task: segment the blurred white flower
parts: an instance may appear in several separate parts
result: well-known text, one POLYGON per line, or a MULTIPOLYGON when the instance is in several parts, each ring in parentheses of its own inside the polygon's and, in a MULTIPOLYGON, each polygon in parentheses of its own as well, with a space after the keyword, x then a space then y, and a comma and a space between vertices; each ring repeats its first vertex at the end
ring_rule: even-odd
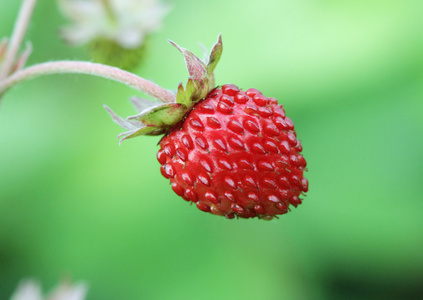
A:
POLYGON ((72 23, 62 28, 62 33, 65 40, 74 45, 83 45, 98 39, 106 39, 115 42, 122 47, 128 49, 134 49, 140 47, 144 42, 146 35, 156 30, 161 26, 164 16, 168 13, 169 9, 168 5, 158 0, 59 0, 59 4, 63 13, 72 23))
POLYGON ((40 284, 32 280, 25 280, 20 283, 11 298, 11 300, 42 300, 43 298, 41 289, 40 284))
POLYGON ((75 300, 84 300, 87 292, 87 288, 85 284, 81 283, 74 285, 67 281, 62 282, 46 297, 43 296, 40 284, 33 280, 23 280, 19 285, 16 291, 12 296, 10 300, 75 300))

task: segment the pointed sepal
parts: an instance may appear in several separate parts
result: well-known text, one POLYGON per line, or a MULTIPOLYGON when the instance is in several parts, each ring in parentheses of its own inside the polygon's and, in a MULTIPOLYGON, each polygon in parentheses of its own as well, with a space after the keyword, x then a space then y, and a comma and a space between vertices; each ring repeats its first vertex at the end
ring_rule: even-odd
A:
POLYGON ((128 139, 143 135, 159 135, 163 134, 167 131, 166 130, 152 126, 145 126, 125 132, 122 133, 118 135, 119 141, 119 146, 124 140, 128 139))
POLYGON ((126 118, 130 121, 135 120, 142 123, 147 126, 151 126, 159 128, 167 128, 172 126, 180 121, 188 110, 186 106, 182 104, 176 103, 171 103, 167 104, 163 104, 159 106, 154 107, 147 111, 141 112, 140 114, 126 118))
POLYGON ((213 72, 220 58, 222 51, 222 42, 220 34, 218 39, 212 48, 209 55, 204 62, 197 57, 193 53, 171 41, 168 41, 179 50, 183 54, 186 66, 190 75, 185 87, 181 83, 178 87, 176 97, 172 102, 166 101, 168 103, 159 103, 135 97, 131 98, 131 102, 139 113, 124 119, 119 116, 106 106, 105 108, 116 123, 128 130, 118 136, 121 142, 126 139, 133 138, 142 135, 159 135, 168 132, 172 127, 183 119, 185 115, 196 103, 205 98, 210 91, 214 88, 214 76, 213 72))
POLYGON ((7 77, 20 70, 24 67, 28 59, 32 52, 32 47, 31 43, 27 43, 25 48, 21 55, 15 55, 12 61, 6 62, 3 60, 7 59, 7 55, 8 47, 10 47, 9 42, 7 38, 3 38, 0 42, 0 72, 3 76, 7 77), (6 66, 9 62, 10 66, 6 66), (8 70, 4 70, 5 67, 8 70))
POLYGON ((216 66, 220 59, 223 49, 221 34, 219 34, 217 42, 214 44, 210 52, 209 58, 207 64, 208 71, 209 77, 213 73, 216 66))
POLYGON ((109 114, 112 118, 112 120, 122 127, 129 130, 118 135, 119 141, 119 145, 124 140, 136 137, 142 135, 159 135, 165 133, 166 130, 167 129, 153 126, 148 126, 137 120, 128 118, 125 119, 119 116, 112 110, 108 106, 104 105, 104 107, 109 114))
POLYGON ((221 36, 220 34, 217 41, 213 46, 208 57, 206 62, 202 61, 191 52, 171 41, 168 41, 179 50, 183 54, 190 77, 185 88, 180 84, 177 91, 176 102, 184 105, 190 108, 196 103, 207 96, 208 92, 212 90, 215 86, 214 76, 213 72, 221 56, 223 48, 221 36))
POLYGON ((27 43, 25 50, 23 52, 16 61, 13 67, 11 72, 13 73, 23 69, 28 59, 32 52, 33 48, 31 43, 27 43))
POLYGON ((118 124, 120 126, 126 129, 133 130, 138 128, 141 126, 140 122, 135 121, 131 121, 123 118, 119 116, 112 110, 106 105, 103 105, 103 106, 109 114, 114 122, 118 124))
POLYGON ((195 79, 196 80, 203 80, 206 75, 207 77, 207 67, 205 63, 203 62, 196 56, 193 53, 186 49, 181 47, 169 39, 169 43, 176 47, 183 55, 185 60, 185 63, 191 78, 195 79))
MULTIPOLYGON (((112 118, 112 120, 122 127, 129 130, 118 135, 119 140, 119 144, 124 140, 136 137, 142 135, 159 135, 163 134, 182 119, 188 110, 186 106, 182 104, 172 103, 162 104, 148 107, 138 114, 136 115, 125 118, 125 119, 119 116, 112 110, 108 106, 104 105, 104 107, 112 118)), ((140 99, 136 98, 136 106, 145 105, 145 103, 140 104, 140 99)))
POLYGON ((188 80, 186 87, 184 88, 182 83, 179 84, 178 87, 176 99, 177 103, 184 104, 182 105, 188 106, 192 103, 191 97, 194 92, 194 85, 188 80))
POLYGON ((130 101, 134 107, 136 111, 141 112, 145 110, 149 109, 158 105, 158 103, 151 101, 151 100, 138 97, 134 97, 136 96, 130 98, 130 101))
POLYGON ((184 89, 182 84, 179 85, 176 99, 177 103, 183 104, 187 107, 192 107, 193 104, 206 97, 210 89, 210 85, 209 81, 199 81, 190 78, 187 82, 185 89, 184 89))
POLYGON ((3 38, 0 42, 0 64, 3 61, 7 47, 8 43, 8 39, 7 38, 3 38))

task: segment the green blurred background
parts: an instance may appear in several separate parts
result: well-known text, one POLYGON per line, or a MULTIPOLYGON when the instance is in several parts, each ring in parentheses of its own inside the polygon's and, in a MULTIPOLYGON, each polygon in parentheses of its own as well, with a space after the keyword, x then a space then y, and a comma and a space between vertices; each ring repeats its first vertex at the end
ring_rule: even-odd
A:
MULTIPOLYGON (((106 104, 123 116, 134 113, 127 99, 138 93, 120 84, 82 75, 48 76, 20 84, 5 95, 0 112, 0 299, 7 299, 22 278, 37 278, 48 291, 64 276, 89 284, 88 299, 416 299, 423 296, 423 1, 330 1, 326 0, 196 1, 171 1, 173 8, 159 32, 151 36, 144 59, 136 73, 172 90, 188 77, 181 55, 165 41, 169 38, 200 55, 199 41, 210 48, 219 33, 223 34, 224 52, 216 72, 217 84, 233 83, 245 89, 255 87, 270 97, 276 97, 294 122, 308 162, 310 189, 302 205, 277 220, 266 222, 258 220, 230 220, 203 213, 175 195, 160 173, 156 156, 158 137, 137 138, 118 146, 116 136, 122 130, 111 121, 101 105, 106 104)), ((90 60, 83 48, 69 48, 57 37, 58 28, 66 22, 58 12, 54 1, 40 0, 27 36, 35 48, 28 64, 52 60, 67 59, 90 60)), ((10 35, 20 2, 15 0, 0 0, 0 36, 10 35)))

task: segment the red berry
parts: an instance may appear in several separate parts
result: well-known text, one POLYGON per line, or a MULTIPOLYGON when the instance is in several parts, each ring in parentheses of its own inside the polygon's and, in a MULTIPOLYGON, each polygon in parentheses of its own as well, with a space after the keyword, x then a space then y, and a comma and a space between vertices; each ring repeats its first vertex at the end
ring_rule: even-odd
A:
POLYGON ((173 191, 185 200, 195 204, 200 210, 231 219, 235 217, 271 219, 276 215, 285 214, 291 205, 296 207, 302 202, 300 197, 308 190, 308 180, 302 176, 307 163, 301 154, 302 146, 296 135, 293 122, 287 117, 283 108, 275 98, 268 98, 256 89, 240 90, 236 85, 228 84, 215 89, 214 70, 222 53, 222 41, 220 36, 213 46, 208 59, 202 61, 191 52, 171 42, 184 56, 186 66, 190 76, 185 87, 180 83, 175 94, 163 89, 152 83, 145 85, 145 93, 158 99, 162 104, 152 103, 144 99, 136 98, 130 99, 140 113, 123 119, 106 107, 113 120, 128 131, 119 135, 121 141, 143 135, 165 135, 161 140, 157 158, 161 166, 160 170, 163 176, 170 180, 173 191))
POLYGON ((308 180, 302 176, 307 163, 301 153, 301 143, 297 140, 293 122, 286 116, 282 107, 277 105, 276 99, 263 96, 261 92, 255 89, 250 89, 244 92, 234 85, 228 84, 210 91, 205 99, 197 103, 194 107, 177 126, 173 127, 161 141, 157 157, 162 167, 162 174, 171 181, 173 191, 185 199, 194 202, 200 210, 229 218, 236 216, 243 218, 251 218, 256 217, 268 219, 287 212, 290 204, 296 207, 301 203, 300 196, 308 190, 308 180))

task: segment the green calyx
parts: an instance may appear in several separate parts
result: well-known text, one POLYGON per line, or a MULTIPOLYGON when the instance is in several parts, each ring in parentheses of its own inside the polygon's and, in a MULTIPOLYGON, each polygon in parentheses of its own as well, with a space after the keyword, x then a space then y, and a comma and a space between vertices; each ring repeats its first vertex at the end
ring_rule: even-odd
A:
POLYGON ((120 141, 142 135, 158 135, 166 133, 169 129, 183 119, 184 115, 197 103, 206 97, 209 92, 215 87, 214 76, 213 72, 221 56, 222 50, 222 42, 220 34, 217 41, 214 45, 206 61, 202 61, 190 51, 179 46, 170 40, 169 42, 174 46, 183 54, 186 66, 190 75, 185 87, 180 83, 177 90, 174 101, 169 103, 163 99, 157 98, 159 100, 166 103, 159 103, 135 97, 131 99, 136 109, 140 112, 136 115, 128 117, 124 119, 115 114, 108 106, 104 106, 111 116, 113 120, 121 126, 129 130, 119 135, 120 141))
POLYGON ((180 121, 185 114, 187 110, 186 106, 182 104, 177 104, 172 103, 168 104, 165 104, 154 108, 148 113, 138 116, 138 115, 128 118, 131 119, 135 119, 149 127, 165 128, 173 125, 180 121))

